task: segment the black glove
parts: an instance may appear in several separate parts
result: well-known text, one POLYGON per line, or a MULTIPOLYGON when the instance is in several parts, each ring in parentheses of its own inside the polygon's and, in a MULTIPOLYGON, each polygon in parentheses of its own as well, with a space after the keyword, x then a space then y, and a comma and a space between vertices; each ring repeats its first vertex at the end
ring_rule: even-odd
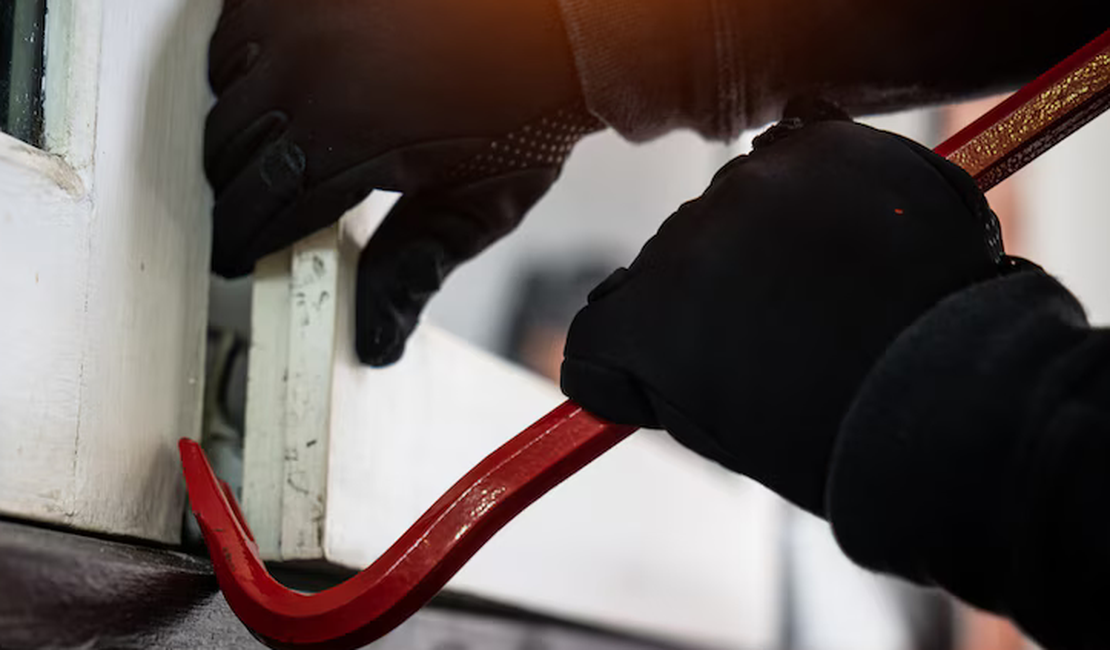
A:
POLYGON ((562 374, 563 392, 592 412, 616 422, 665 429, 690 449, 759 481, 812 513, 823 514, 826 473, 838 426, 866 373, 900 332, 945 296, 1000 273, 1010 264, 1002 251, 998 221, 969 175, 913 141, 848 121, 828 106, 815 104, 787 109, 795 114, 758 139, 753 154, 736 158, 719 171, 706 192, 671 215, 629 268, 619 270, 597 288, 570 328, 562 374), (836 120, 806 122, 817 111, 836 120))
POLYGON ((210 82, 219 98, 207 121, 205 167, 215 191, 213 270, 228 277, 248 273, 257 259, 331 223, 376 188, 405 193, 366 248, 360 261, 357 316, 357 349, 363 361, 381 366, 398 359, 425 303, 452 269, 510 231, 554 182, 574 141, 602 126, 584 106, 567 39, 554 0, 463 2, 452 0, 227 0, 210 49, 210 82))

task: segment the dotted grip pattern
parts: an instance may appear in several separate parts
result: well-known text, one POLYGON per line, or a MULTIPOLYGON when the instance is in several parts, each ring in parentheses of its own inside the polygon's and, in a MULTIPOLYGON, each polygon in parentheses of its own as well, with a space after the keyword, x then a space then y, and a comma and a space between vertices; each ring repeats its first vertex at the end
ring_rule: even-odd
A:
POLYGON ((563 108, 549 115, 529 123, 501 138, 491 141, 483 151, 458 167, 450 174, 455 182, 468 182, 497 176, 514 171, 520 170, 562 166, 576 142, 586 135, 604 128, 603 123, 590 113, 582 103, 563 108))

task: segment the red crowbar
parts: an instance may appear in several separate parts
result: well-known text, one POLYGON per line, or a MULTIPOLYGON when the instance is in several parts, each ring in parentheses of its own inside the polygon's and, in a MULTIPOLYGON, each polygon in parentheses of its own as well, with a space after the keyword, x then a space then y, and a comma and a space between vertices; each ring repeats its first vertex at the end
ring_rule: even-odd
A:
POLYGON ((532 502, 632 433, 636 428, 605 423, 567 401, 488 456, 447 491, 408 531, 368 568, 338 586, 311 596, 285 588, 270 576, 259 557, 257 547, 228 487, 215 477, 198 443, 184 438, 179 443, 191 504, 209 549, 218 582, 231 608, 258 639, 274 648, 356 649, 383 636, 427 603, 487 540, 532 502))
MULTIPOLYGON (((271 647, 343 650, 367 645, 393 629, 424 605, 493 534, 539 497, 631 434, 635 428, 606 423, 568 401, 492 453, 445 493, 393 546, 368 568, 338 586, 312 595, 287 589, 272 578, 264 567, 251 533, 230 490, 213 473, 199 445, 185 438, 179 445, 192 508, 202 530, 220 586, 231 608, 256 636, 271 647)), ((1110 36, 1108 32, 1032 82, 935 150, 966 169, 984 190, 999 183, 1110 106, 1110 36)))

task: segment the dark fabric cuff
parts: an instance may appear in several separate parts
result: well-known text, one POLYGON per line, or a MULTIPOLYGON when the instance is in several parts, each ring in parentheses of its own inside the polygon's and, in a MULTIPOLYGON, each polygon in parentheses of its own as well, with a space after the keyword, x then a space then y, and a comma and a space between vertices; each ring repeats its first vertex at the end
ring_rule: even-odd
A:
POLYGON ((1037 536, 1030 528, 1046 520, 1035 496, 1052 441, 1040 436, 1053 414, 1040 410, 1060 401, 1048 393, 1060 390, 1059 362, 1090 333, 1082 308, 1066 289, 1042 271, 1026 271, 977 285, 944 300, 902 334, 870 373, 844 421, 830 468, 826 510, 838 541, 848 556, 863 566, 925 584, 941 586, 974 605, 996 612, 1008 610, 1016 557, 1028 553, 1021 545, 1037 536))
POLYGON ((716 33, 727 21, 714 20, 714 0, 691 0, 682 3, 671 0, 559 0, 589 110, 627 139, 641 142, 677 128, 691 128, 712 139, 733 138, 739 131, 736 93, 721 86, 734 77, 726 70, 732 58, 718 53, 718 48, 731 48, 736 37, 716 33))

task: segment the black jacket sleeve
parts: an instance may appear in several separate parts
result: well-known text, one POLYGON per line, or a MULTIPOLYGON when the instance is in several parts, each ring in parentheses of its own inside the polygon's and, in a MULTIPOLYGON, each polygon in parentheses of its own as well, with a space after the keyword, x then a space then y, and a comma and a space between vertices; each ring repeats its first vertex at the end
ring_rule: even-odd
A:
POLYGON ((1052 650, 1105 647, 1105 613, 1110 610, 1110 384, 1110 331, 1090 328, 1079 304, 1060 284, 1040 271, 1027 271, 976 286, 948 298, 903 333, 873 369, 845 419, 832 464, 827 492, 829 520, 845 553, 863 566, 942 587, 973 605, 1011 617, 1041 643, 1052 650))
POLYGON ((1099 0, 1059 0, 1051 4, 997 0, 559 0, 588 104, 595 114, 630 140, 645 140, 675 128, 692 128, 710 138, 730 138, 742 130, 777 119, 785 100, 797 94, 822 94, 857 114, 889 110, 1014 87, 1033 78, 1110 27, 1110 2, 1099 0))

